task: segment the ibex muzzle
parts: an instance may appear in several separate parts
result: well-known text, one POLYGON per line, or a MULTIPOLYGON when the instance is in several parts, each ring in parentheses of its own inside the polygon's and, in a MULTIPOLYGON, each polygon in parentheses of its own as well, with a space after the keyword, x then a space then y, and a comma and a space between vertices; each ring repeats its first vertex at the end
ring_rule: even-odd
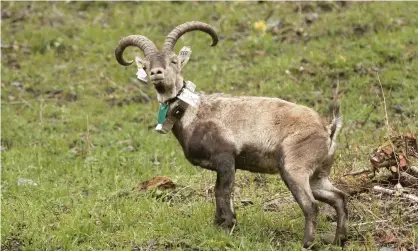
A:
POLYGON ((155 86, 156 90, 160 93, 162 93, 165 91, 164 84, 164 74, 165 70, 161 67, 155 67, 150 69, 150 76, 149 78, 151 83, 155 86))

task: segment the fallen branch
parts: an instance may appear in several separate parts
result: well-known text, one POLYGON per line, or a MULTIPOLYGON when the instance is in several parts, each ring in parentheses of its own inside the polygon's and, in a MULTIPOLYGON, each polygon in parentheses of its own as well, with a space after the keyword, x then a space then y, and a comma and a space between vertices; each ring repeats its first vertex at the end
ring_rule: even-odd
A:
MULTIPOLYGON (((389 189, 378 186, 374 186, 373 189, 373 190, 381 192, 386 194, 393 195, 397 194, 398 193, 394 190, 389 189)), ((412 195, 410 194, 400 193, 401 196, 405 198, 409 199, 415 202, 418 202, 418 196, 412 195)))
POLYGON ((355 224, 351 224, 351 226, 356 227, 362 226, 364 225, 375 224, 388 222, 390 220, 375 220, 377 221, 367 222, 359 223, 355 224))
MULTIPOLYGON (((384 223, 390 221, 388 220, 377 220, 375 221, 365 222, 353 224, 350 224, 351 227, 358 227, 366 225, 375 224, 384 223)), ((332 222, 331 225, 336 226, 337 224, 336 222, 332 222)))
POLYGON ((410 187, 414 187, 418 185, 418 178, 411 175, 405 172, 402 172, 398 175, 401 177, 402 183, 406 186, 410 187))
POLYGON ((414 175, 418 176, 418 167, 416 166, 412 166, 406 171, 408 171, 414 175))
POLYGON ((343 175, 344 177, 347 176, 354 176, 366 173, 370 173, 372 172, 368 169, 364 169, 364 170, 357 171, 348 173, 343 175))
POLYGON ((416 182, 418 182, 418 177, 414 177, 414 176, 409 174, 405 172, 401 172, 400 175, 401 177, 408 180, 412 180, 416 182))

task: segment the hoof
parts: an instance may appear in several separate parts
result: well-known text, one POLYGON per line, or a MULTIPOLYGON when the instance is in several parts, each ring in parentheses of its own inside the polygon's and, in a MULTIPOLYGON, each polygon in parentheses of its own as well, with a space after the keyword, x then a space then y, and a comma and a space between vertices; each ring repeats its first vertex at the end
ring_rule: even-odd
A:
POLYGON ((336 237, 333 243, 333 244, 337 246, 344 247, 347 240, 347 238, 345 237, 338 237, 338 238, 336 237))
POLYGON ((222 228, 226 230, 229 230, 233 228, 237 223, 236 219, 235 218, 227 219, 215 217, 215 221, 214 219, 215 224, 222 228))
POLYGON ((304 242, 303 247, 305 249, 309 249, 309 250, 313 248, 315 244, 313 241, 306 241, 308 242, 304 242))

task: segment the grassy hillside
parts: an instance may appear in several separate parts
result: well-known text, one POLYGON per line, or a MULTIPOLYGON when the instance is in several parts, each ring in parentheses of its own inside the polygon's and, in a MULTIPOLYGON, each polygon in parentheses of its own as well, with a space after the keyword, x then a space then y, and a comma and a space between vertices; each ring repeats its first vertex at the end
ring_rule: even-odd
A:
MULTIPOLYGON (((121 67, 114 58, 112 51, 121 37, 132 34, 143 34, 160 46, 171 28, 185 21, 198 20, 213 25, 221 38, 217 47, 209 48, 210 36, 197 32, 186 34, 176 45, 177 50, 186 45, 192 46, 193 54, 184 71, 185 79, 195 82, 198 91, 276 97, 307 105, 324 114, 337 89, 344 118, 344 127, 339 138, 340 144, 332 176, 336 179, 346 172, 369 167, 369 155, 374 148, 388 140, 379 77, 385 94, 389 119, 393 132, 417 132, 418 76, 418 3, 330 3, 234 2, 220 3, 192 2, 155 3, 67 2, 2 2, 1 43, 1 157, 2 163, 1 250, 187 250, 299 250, 303 233, 303 214, 278 176, 238 172, 234 198, 239 223, 232 234, 221 231, 212 222, 215 211, 213 193, 215 174, 193 166, 187 162, 173 135, 160 135, 154 131, 158 104, 153 87, 139 83, 135 78, 136 67, 121 67), (139 192, 139 183, 158 175, 168 176, 178 185, 174 191, 139 192), (240 200, 251 200, 254 205, 244 206, 240 200), (37 183, 33 184, 21 179, 29 179, 37 183)), ((418 219, 405 219, 403 213, 415 207, 394 206, 389 212, 376 195, 366 193, 367 202, 353 197, 350 202, 350 239, 346 250, 371 250, 383 247, 403 247, 411 250, 418 241, 418 219), (391 229, 381 229, 378 220, 391 220, 391 229), (359 228, 353 224, 372 222, 359 228), (387 240, 388 231, 397 238, 387 240)), ((334 232, 333 211, 323 205, 319 218, 318 235, 334 232)), ((139 50, 129 49, 125 55, 128 60, 138 54, 139 50)), ((319 251, 336 248, 318 243, 319 251)))

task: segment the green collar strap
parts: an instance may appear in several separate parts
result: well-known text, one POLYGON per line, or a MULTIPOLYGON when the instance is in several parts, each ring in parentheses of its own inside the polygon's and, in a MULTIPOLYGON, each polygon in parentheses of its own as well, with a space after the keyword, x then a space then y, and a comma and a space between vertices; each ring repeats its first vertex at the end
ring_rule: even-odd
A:
POLYGON ((174 106, 170 109, 170 104, 160 104, 159 112, 158 113, 158 124, 155 128, 157 132, 164 134, 168 133, 173 127, 176 122, 176 121, 180 120, 184 113, 188 105, 188 104, 181 100, 177 100, 179 101, 175 103, 170 103, 174 106))
POLYGON ((168 104, 164 104, 160 103, 158 114, 158 124, 163 124, 165 122, 169 106, 168 104))

